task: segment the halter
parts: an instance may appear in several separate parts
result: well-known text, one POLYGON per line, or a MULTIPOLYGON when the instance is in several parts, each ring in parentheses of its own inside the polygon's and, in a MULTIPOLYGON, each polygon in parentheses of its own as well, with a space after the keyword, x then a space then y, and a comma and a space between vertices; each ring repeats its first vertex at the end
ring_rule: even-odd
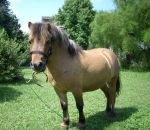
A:
POLYGON ((52 55, 52 50, 51 46, 48 50, 48 52, 46 53, 39 51, 32 51, 31 50, 30 55, 35 54, 43 55, 47 62, 49 56, 52 55))

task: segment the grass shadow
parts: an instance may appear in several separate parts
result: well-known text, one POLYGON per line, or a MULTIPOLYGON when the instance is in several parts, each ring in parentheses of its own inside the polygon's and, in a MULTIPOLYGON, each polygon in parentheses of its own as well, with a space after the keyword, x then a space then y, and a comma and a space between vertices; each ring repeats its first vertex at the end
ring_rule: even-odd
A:
POLYGON ((21 78, 23 79, 19 79, 12 81, 10 81, 0 82, 1 85, 25 85, 23 84, 27 85, 34 84, 38 82, 38 80, 32 80, 28 78, 21 78))
POLYGON ((9 87, 0 87, 0 103, 6 102, 14 100, 18 99, 16 98, 19 97, 22 93, 13 88, 9 87))
MULTIPOLYGON (((119 122, 127 120, 132 114, 137 112, 138 110, 137 108, 133 107, 129 107, 125 108, 116 108, 116 111, 117 117, 115 121, 113 121, 109 118, 106 115, 104 111, 98 112, 95 114, 86 118, 86 128, 83 130, 106 130, 109 126, 115 122, 119 122)), ((71 128, 76 126, 76 123, 74 122, 71 123, 71 128)), ((114 127, 110 130, 114 129, 112 130, 118 130, 118 127, 117 126, 113 126, 114 127)))
POLYGON ((106 112, 99 112, 94 115, 91 116, 86 119, 86 130, 103 130, 111 125, 112 123, 117 122, 125 121, 127 119, 134 113, 138 111, 138 109, 134 107, 129 107, 125 108, 117 108, 116 111, 117 116, 115 121, 110 120, 104 113, 106 112))

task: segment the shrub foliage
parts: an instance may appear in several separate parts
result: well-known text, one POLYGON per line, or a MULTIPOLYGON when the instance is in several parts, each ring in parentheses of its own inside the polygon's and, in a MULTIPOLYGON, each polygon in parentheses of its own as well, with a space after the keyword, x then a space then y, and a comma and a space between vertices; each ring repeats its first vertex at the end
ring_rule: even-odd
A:
POLYGON ((7 80, 13 80, 19 78, 21 75, 19 68, 20 64, 18 63, 21 63, 21 59, 22 55, 19 52, 19 51, 21 47, 19 44, 17 44, 15 40, 9 39, 7 34, 5 30, 4 29, 0 29, 0 38, 1 36, 0 41, 0 82, 3 82, 7 80))

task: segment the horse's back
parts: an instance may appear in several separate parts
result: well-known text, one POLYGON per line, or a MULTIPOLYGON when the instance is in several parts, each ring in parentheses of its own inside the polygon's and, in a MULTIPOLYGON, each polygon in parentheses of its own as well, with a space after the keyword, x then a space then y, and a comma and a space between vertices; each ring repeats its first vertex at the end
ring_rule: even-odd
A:
POLYGON ((119 63, 117 57, 114 52, 113 53, 110 49, 102 48, 95 48, 97 49, 93 49, 84 51, 83 57, 86 63, 84 63, 90 66, 88 67, 91 67, 95 65, 96 68, 96 66, 99 67, 94 69, 103 69, 108 67, 110 69, 114 71, 119 71, 119 63))

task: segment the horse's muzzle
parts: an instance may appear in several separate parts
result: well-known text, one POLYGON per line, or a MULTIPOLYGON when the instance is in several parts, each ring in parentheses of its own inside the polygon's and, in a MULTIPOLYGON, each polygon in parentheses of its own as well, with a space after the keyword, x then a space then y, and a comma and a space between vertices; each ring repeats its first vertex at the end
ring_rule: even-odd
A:
POLYGON ((32 61, 31 62, 31 67, 34 71, 38 72, 42 72, 45 71, 46 67, 46 64, 44 62, 40 62, 36 63, 32 61))

